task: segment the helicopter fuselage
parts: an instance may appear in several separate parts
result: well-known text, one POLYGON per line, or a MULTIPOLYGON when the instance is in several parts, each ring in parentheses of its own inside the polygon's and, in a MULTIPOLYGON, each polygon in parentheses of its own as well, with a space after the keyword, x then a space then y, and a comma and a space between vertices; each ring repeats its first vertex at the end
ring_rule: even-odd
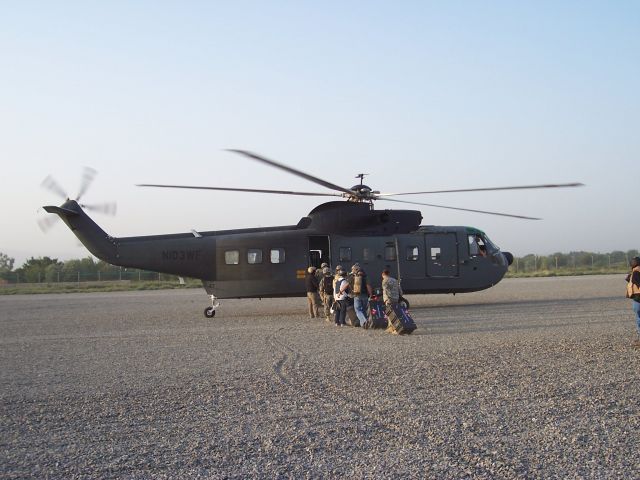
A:
POLYGON ((343 202, 337 201, 321 204, 295 225, 288 226, 131 237, 110 237, 82 209, 76 201, 69 200, 60 207, 44 207, 47 211, 59 215, 91 253, 111 264, 201 279, 207 292, 219 298, 251 298, 305 296, 304 276, 307 268, 325 262, 335 268, 339 264, 347 269, 356 262, 368 273, 372 286, 380 285, 380 271, 386 269, 400 279, 404 293, 458 293, 482 290, 493 286, 502 279, 512 258, 510 254, 501 252, 479 229, 460 226, 421 226, 422 213, 412 210, 375 210, 370 203, 343 202))

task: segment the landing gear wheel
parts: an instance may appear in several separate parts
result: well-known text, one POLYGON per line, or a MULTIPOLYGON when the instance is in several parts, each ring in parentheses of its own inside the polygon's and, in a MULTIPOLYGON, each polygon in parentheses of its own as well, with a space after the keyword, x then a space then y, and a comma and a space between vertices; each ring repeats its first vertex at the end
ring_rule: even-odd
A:
POLYGON ((216 312, 216 311, 213 307, 209 306, 210 307, 205 308, 204 313, 205 317, 209 318, 213 318, 215 316, 216 312))

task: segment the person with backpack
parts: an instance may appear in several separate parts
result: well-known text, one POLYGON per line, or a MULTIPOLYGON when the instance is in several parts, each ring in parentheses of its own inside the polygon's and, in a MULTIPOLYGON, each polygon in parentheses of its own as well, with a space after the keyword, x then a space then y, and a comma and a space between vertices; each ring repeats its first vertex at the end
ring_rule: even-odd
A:
POLYGON ((336 326, 342 326, 346 324, 346 318, 348 303, 348 298, 349 284, 342 268, 336 269, 336 272, 334 292, 333 296, 334 300, 335 322, 336 326))
POLYGON ((328 266, 322 269, 322 273, 323 275, 320 281, 320 285, 319 289, 320 295, 324 309, 324 313, 326 321, 331 321, 331 308, 334 302, 333 295, 334 291, 333 282, 333 276, 328 266))
POLYGON ((354 308, 360 324, 362 327, 367 322, 368 318, 367 312, 368 308, 368 299, 373 293, 366 274, 357 263, 352 267, 353 277, 352 293, 354 302, 354 308))

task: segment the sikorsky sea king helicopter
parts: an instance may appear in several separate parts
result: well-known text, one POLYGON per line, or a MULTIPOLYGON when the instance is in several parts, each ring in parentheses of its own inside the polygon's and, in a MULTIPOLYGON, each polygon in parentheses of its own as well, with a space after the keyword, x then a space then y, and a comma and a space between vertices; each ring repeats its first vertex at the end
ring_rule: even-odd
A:
MULTIPOLYGON (((309 196, 341 197, 343 201, 332 201, 319 205, 295 225, 263 228, 255 228, 130 237, 113 237, 104 232, 85 212, 77 200, 68 199, 60 206, 44 206, 45 211, 58 215, 93 255, 111 264, 200 279, 212 302, 204 311, 206 317, 213 318, 222 298, 250 298, 305 296, 304 274, 308 266, 319 267, 323 261, 333 266, 341 264, 347 268, 356 261, 367 271, 374 286, 380 272, 386 268, 399 279, 405 293, 412 294, 472 292, 489 288, 502 279, 513 260, 512 254, 500 250, 483 231, 472 227, 458 226, 421 226, 422 212, 413 210, 375 210, 373 201, 387 201, 533 220, 538 218, 401 200, 392 197, 404 195, 482 191, 535 189, 582 186, 578 183, 534 185, 392 193, 379 193, 363 183, 365 174, 357 174, 360 184, 346 188, 245 150, 229 150, 290 173, 327 188, 334 192, 306 192, 245 188, 144 184, 137 185, 145 187, 194 189, 309 196)), ((51 178, 42 185, 60 194, 61 190, 51 178)), ((83 194, 92 177, 80 188, 83 194)))

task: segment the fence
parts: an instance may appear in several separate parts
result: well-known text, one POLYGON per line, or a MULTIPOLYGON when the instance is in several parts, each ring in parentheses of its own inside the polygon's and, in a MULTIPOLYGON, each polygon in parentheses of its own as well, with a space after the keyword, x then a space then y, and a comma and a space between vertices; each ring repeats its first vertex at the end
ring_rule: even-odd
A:
POLYGON ((64 271, 48 272, 44 273, 40 272, 29 272, 28 274, 17 272, 11 272, 4 275, 0 280, 0 284, 4 286, 22 284, 56 284, 108 282, 179 282, 178 276, 146 271, 121 269, 123 270, 105 271, 64 271))
POLYGON ((541 272, 551 272, 561 274, 582 273, 617 273, 629 270, 629 263, 627 259, 612 259, 611 255, 598 255, 546 256, 529 255, 525 257, 516 257, 510 267, 510 273, 521 274, 541 272))

